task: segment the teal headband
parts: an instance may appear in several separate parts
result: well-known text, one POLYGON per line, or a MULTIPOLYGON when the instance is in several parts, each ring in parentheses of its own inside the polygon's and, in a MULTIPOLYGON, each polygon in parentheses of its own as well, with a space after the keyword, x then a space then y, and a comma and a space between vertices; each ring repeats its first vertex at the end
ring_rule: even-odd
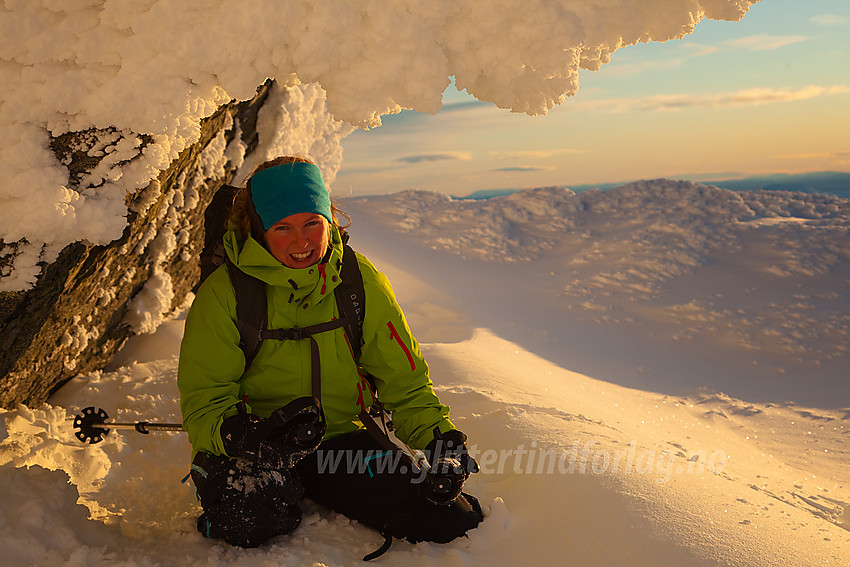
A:
POLYGON ((312 163, 296 162, 278 165, 255 173, 250 179, 250 188, 253 204, 265 230, 271 228, 275 223, 288 216, 299 213, 314 213, 322 215, 333 225, 333 221, 329 194, 318 167, 312 163))

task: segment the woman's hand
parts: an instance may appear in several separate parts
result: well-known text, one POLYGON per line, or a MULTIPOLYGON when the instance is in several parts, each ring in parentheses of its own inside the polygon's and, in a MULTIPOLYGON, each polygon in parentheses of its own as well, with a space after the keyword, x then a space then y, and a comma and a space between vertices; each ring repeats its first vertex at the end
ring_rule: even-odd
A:
POLYGON ((276 410, 268 418, 261 418, 247 413, 244 403, 240 403, 238 414, 225 419, 220 427, 220 433, 227 456, 240 458, 266 465, 272 468, 290 468, 302 458, 316 450, 325 433, 325 422, 320 404, 313 398, 303 396, 276 410))
POLYGON ((457 430, 452 430, 442 434, 435 427, 434 438, 425 449, 426 456, 430 462, 431 467, 426 478, 426 499, 434 504, 445 505, 452 503, 461 494, 463 485, 471 473, 478 472, 479 468, 476 461, 468 453, 466 445, 466 435, 457 430))

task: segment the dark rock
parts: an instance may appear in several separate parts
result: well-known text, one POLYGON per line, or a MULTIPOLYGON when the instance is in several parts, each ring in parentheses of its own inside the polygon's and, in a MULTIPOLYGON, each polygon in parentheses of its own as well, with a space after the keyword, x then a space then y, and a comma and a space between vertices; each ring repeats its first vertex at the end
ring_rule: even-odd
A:
MULTIPOLYGON (((133 300, 157 270, 169 275, 173 292, 172 308, 180 307, 199 278, 200 271, 197 257, 203 244, 203 214, 216 189, 233 178, 235 167, 228 161, 223 178, 203 178, 199 184, 193 183, 198 198, 196 206, 182 206, 187 180, 197 180, 206 174, 201 154, 214 138, 237 118, 240 125, 242 141, 247 145, 246 156, 257 147, 256 117, 266 98, 270 87, 268 83, 259 88, 255 99, 227 104, 202 123, 201 139, 183 152, 151 185, 128 199, 128 222, 121 237, 108 245, 92 245, 77 241, 64 248, 55 262, 44 267, 34 287, 23 292, 0 292, 0 406, 11 409, 22 403, 32 405, 45 401, 53 391, 77 374, 103 368, 133 333, 126 317, 133 300), (184 243, 179 246, 151 247, 150 243, 160 235, 180 233, 184 243), (168 251, 166 257, 151 258, 151 248, 168 251)), ((71 186, 97 165, 97 160, 78 150, 88 140, 101 139, 114 133, 108 129, 64 134, 51 141, 51 148, 69 169, 71 186)), ((0 269, 4 268, 15 251, 15 243, 2 243, 5 257, 0 258, 0 269)), ((235 128, 224 131, 227 142, 232 140, 235 128)), ((143 145, 152 141, 148 136, 139 135, 143 145)))

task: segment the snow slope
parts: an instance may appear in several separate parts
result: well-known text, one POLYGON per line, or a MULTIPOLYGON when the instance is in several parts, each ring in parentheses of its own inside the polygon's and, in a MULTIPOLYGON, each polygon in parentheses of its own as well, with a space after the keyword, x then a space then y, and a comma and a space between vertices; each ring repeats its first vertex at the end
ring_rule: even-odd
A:
MULTIPOLYGON (((418 278, 430 280, 433 273, 451 273, 439 279, 438 290, 475 315, 476 325, 484 325, 563 366, 624 385, 674 394, 687 393, 705 385, 755 401, 792 401, 824 407, 850 406, 850 383, 845 379, 850 352, 850 311, 847 300, 850 283, 850 201, 831 196, 778 192, 736 192, 684 181, 658 180, 634 183, 608 191, 573 192, 559 187, 533 189, 483 201, 457 200, 434 192, 404 192, 389 196, 354 199, 345 204, 357 215, 371 214, 370 222, 399 233, 401 254, 386 258, 390 264, 401 264, 415 245, 432 251, 416 252, 417 262, 409 262, 418 278)), ((358 241, 371 238, 370 227, 358 222, 352 229, 358 241)))
MULTIPOLYGON (((657 180, 598 194, 573 195, 564 189, 540 189, 482 202, 453 201, 439 195, 410 193, 348 200, 342 204, 353 215, 352 242, 389 275, 427 356, 439 396, 452 406, 452 417, 469 436, 483 470, 466 485, 485 504, 487 520, 465 539, 444 545, 395 543, 380 565, 733 565, 737 566, 842 565, 850 564, 850 457, 847 446, 850 417, 846 392, 847 255, 840 246, 847 238, 848 201, 817 196, 735 193, 687 184, 657 180), (749 344, 729 336, 744 318, 754 322, 749 344), (631 358, 646 364, 641 372, 625 373, 631 358), (731 381, 717 370, 739 372, 731 381)), ((88 404, 105 408, 115 420, 179 421, 175 376, 179 318, 128 346, 115 369, 76 378, 41 408, 22 408, 2 414, 8 436, 0 443, 0 539, 4 565, 174 566, 179 565, 352 565, 381 542, 378 534, 307 502, 303 527, 256 550, 235 549, 205 540, 193 529, 198 509, 191 486, 179 482, 188 470, 188 442, 183 434, 110 434, 102 444, 84 447, 73 438, 68 418, 88 404)))

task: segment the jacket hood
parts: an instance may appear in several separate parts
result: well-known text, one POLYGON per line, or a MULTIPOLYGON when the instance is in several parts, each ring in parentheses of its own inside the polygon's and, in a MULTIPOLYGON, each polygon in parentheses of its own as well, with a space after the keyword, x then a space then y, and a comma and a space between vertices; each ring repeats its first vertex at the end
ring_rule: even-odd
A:
POLYGON ((329 252, 320 263, 304 268, 289 268, 276 259, 269 251, 251 236, 244 240, 236 230, 229 230, 225 233, 224 240, 225 249, 229 259, 239 269, 269 285, 290 290, 290 302, 303 302, 304 309, 316 303, 325 296, 331 295, 334 288, 339 284, 343 245, 339 230, 332 226, 329 242, 329 252))

